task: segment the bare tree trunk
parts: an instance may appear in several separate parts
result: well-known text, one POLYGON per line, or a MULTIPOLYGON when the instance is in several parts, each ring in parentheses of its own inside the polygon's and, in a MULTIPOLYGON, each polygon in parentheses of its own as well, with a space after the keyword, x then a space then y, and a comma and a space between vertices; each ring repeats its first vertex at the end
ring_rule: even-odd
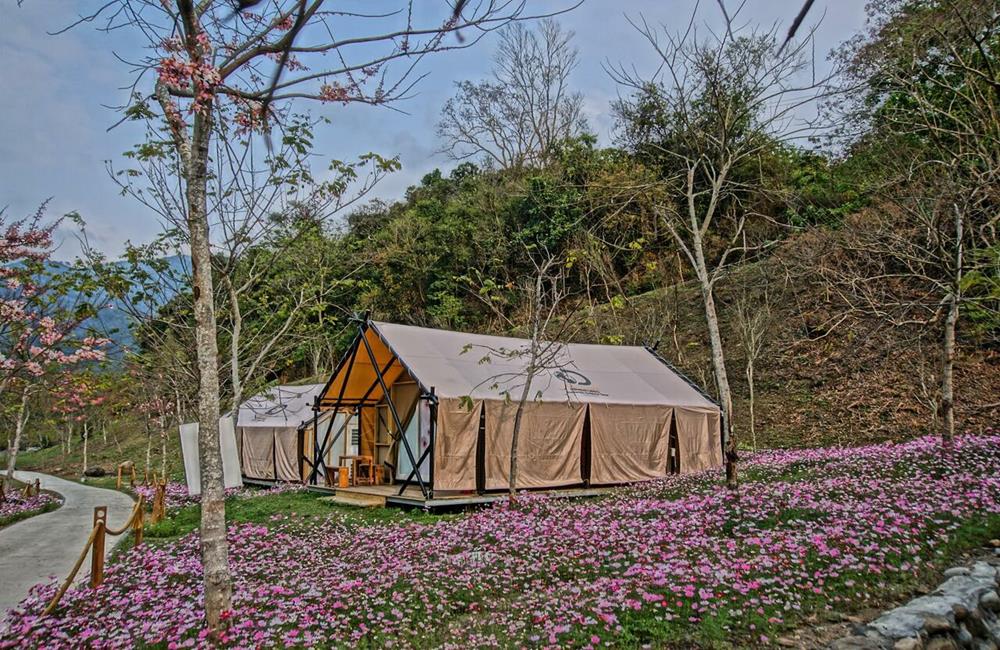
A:
POLYGON ((85 477, 88 469, 88 453, 89 431, 89 423, 85 418, 83 425, 83 464, 82 473, 85 477))
POLYGON ((754 373, 754 362, 751 357, 748 361, 746 369, 746 375, 748 383, 749 397, 749 402, 748 406, 749 414, 749 424, 751 439, 751 447, 753 452, 757 452, 757 445, 755 429, 755 396, 754 373))
POLYGON ((228 546, 226 534, 224 487, 219 432, 220 406, 219 399, 218 351, 211 255, 207 209, 207 166, 212 117, 210 109, 195 113, 192 139, 186 176, 188 219, 192 263, 196 345, 199 376, 198 406, 201 495, 201 557, 203 566, 205 611, 208 627, 214 632, 220 631, 223 612, 231 609, 232 583, 228 562, 228 546))
POLYGON ((944 325, 942 348, 941 390, 940 413, 943 426, 941 434, 943 442, 947 445, 951 444, 955 433, 953 376, 954 370, 956 327, 959 314, 958 297, 953 293, 949 298, 949 309, 944 325))
POLYGON ((242 401, 243 387, 241 379, 239 347, 242 328, 242 315, 237 294, 234 286, 229 278, 225 278, 229 294, 232 316, 232 329, 230 345, 230 360, 232 391, 233 395, 231 415, 233 430, 237 431, 239 407, 242 401))
POLYGON ((13 441, 8 445, 8 457, 7 470, 5 480, 5 488, 11 489, 16 465, 16 461, 20 446, 23 433, 27 420, 27 404, 30 390, 27 384, 22 391, 21 397, 16 418, 15 433, 13 441))
POLYGON ((532 303, 532 326, 529 354, 529 365, 527 369, 524 386, 517 407, 512 433, 509 475, 509 498, 512 503, 516 503, 516 490, 518 475, 518 461, 517 457, 519 437, 522 418, 525 405, 530 396, 531 386, 538 362, 539 350, 539 340, 541 332, 542 307, 545 275, 543 271, 539 271, 535 279, 534 294, 531 299, 532 303))
POLYGON ((722 442, 725 459, 726 477, 727 486, 734 489, 737 485, 736 450, 736 442, 732 427, 732 398, 725 361, 725 357, 714 297, 713 285, 706 266, 701 238, 696 236, 693 243, 696 270, 703 299, 703 303, 710 345, 712 365, 715 377, 722 414, 722 442))
POLYGON ((147 421, 146 427, 147 441, 145 459, 145 467, 144 476, 148 478, 151 468, 151 461, 152 439, 151 431, 147 421))
POLYGON ((68 426, 67 436, 66 453, 67 455, 72 453, 73 427, 71 423, 68 426))
POLYGON ((313 377, 318 377, 320 373, 321 351, 320 346, 317 344, 311 351, 311 368, 313 377))
POLYGON ((956 327, 960 314, 961 286, 963 262, 963 246, 964 226, 961 212, 956 205, 955 210, 955 256, 952 288, 948 296, 948 313, 943 325, 940 415, 943 423, 942 441, 946 446, 952 443, 955 432, 954 403, 954 369, 956 334, 956 327))
POLYGON ((160 429, 161 455, 161 479, 165 481, 167 476, 167 435, 165 418, 161 413, 160 418, 160 429))
MULTIPOLYGON (((517 406, 514 420, 510 452, 509 481, 509 498, 512 503, 516 503, 516 489, 518 477, 518 446, 521 423, 525 405, 530 396, 531 385, 533 378, 533 373, 530 369, 517 406)), ((534 350, 534 343, 532 347, 534 350)))

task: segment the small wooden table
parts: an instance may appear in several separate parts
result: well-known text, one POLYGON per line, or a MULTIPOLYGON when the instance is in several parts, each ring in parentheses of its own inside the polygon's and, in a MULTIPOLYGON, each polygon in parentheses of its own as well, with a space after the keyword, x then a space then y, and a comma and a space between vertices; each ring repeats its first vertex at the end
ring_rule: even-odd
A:
POLYGON ((372 456, 368 455, 346 455, 340 457, 339 461, 341 466, 345 466, 345 460, 350 461, 351 465, 351 485, 356 486, 363 483, 369 485, 373 484, 374 480, 374 460, 372 456), (361 468, 366 468, 365 477, 360 476, 361 468))

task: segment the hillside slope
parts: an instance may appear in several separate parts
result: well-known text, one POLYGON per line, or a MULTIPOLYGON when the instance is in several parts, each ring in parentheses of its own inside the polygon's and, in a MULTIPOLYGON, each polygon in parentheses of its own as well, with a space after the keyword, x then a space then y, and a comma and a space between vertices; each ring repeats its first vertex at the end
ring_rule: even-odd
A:
MULTIPOLYGON (((736 267, 716 288, 730 379, 736 397, 734 425, 744 447, 750 444, 745 353, 742 348, 738 314, 741 306, 752 314, 768 305, 770 312, 763 351, 756 364, 756 423, 758 446, 773 447, 857 445, 888 440, 900 440, 938 431, 935 423, 938 351, 936 340, 916 327, 894 328, 879 319, 842 313, 825 287, 792 276, 787 259, 799 244, 794 236, 766 261, 736 267)), ((616 301, 589 314, 589 326, 580 336, 589 340, 648 344, 659 340, 658 351, 696 381, 714 393, 705 322, 697 285, 689 283, 616 301)), ((977 431, 994 426, 1000 413, 1000 351, 960 328, 956 372, 956 410, 959 429, 977 431)))

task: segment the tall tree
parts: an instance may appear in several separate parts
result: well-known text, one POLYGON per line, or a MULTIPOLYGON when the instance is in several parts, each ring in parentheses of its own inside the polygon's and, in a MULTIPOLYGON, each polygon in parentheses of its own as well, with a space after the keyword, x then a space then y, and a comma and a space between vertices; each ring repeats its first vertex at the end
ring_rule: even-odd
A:
POLYGON ((712 367, 722 411, 727 483, 736 486, 737 441, 733 429, 733 403, 716 299, 716 286, 730 263, 743 259, 773 242, 767 238, 754 237, 771 218, 760 206, 769 186, 767 164, 780 142, 812 133, 812 126, 796 117, 824 93, 825 81, 808 77, 807 61, 808 39, 781 47, 775 31, 759 31, 729 23, 726 30, 701 38, 692 18, 685 32, 674 34, 642 22, 632 24, 656 54, 658 67, 655 75, 645 77, 622 65, 611 71, 613 78, 632 94, 617 103, 622 143, 659 171, 656 190, 663 198, 655 210, 658 222, 669 232, 691 268, 700 288, 711 352, 712 367))
POLYGON ((573 32, 564 31, 556 20, 542 20, 536 32, 517 22, 502 31, 491 79, 479 82, 463 81, 456 83, 457 93, 444 105, 438 125, 438 134, 443 142, 441 150, 457 161, 480 157, 502 169, 546 164, 552 160, 554 147, 558 142, 584 133, 588 127, 582 113, 583 95, 570 89, 569 78, 577 63, 577 49, 571 44, 573 32))
POLYGON ((1000 330, 1000 301, 990 287, 996 286, 1000 187, 1000 4, 995 0, 916 1, 887 0, 869 6, 869 31, 849 42, 839 54, 847 66, 846 84, 851 91, 840 107, 856 130, 847 132, 855 156, 868 158, 871 171, 882 182, 876 194, 881 209, 845 244, 853 254, 828 268, 847 305, 896 323, 936 327, 939 344, 938 415, 943 441, 950 442, 955 432, 954 368, 959 324, 965 311, 974 313, 994 331, 1000 330))
POLYGON ((464 2, 428 23, 412 2, 399 2, 398 10, 368 14, 351 12, 324 0, 288 0, 240 3, 236 13, 229 2, 178 0, 113 0, 79 22, 91 22, 103 17, 109 34, 130 32, 148 39, 149 52, 133 64, 137 71, 134 100, 126 110, 126 117, 151 120, 162 126, 171 144, 185 200, 177 209, 183 216, 191 254, 196 344, 199 375, 198 419, 202 493, 201 530, 206 620, 213 634, 222 629, 223 613, 231 608, 232 582, 228 566, 222 469, 218 424, 220 409, 218 351, 210 221, 213 197, 208 194, 212 145, 217 125, 228 120, 250 132, 265 133, 282 128, 292 102, 306 101, 384 105, 405 97, 419 79, 413 70, 430 53, 472 46, 485 34, 525 15, 523 1, 489 0, 467 9, 464 2), (152 88, 142 85, 152 78, 152 88), (458 38, 460 32, 473 36, 458 38))
POLYGON ((55 271, 51 268, 53 245, 52 234, 59 221, 44 224, 44 206, 27 219, 9 221, 0 209, 0 363, 0 398, 11 384, 21 384, 21 406, 15 438, 9 450, 6 481, 12 480, 20 445, 26 401, 31 390, 43 387, 65 369, 104 360, 108 339, 89 336, 84 325, 96 312, 95 305, 104 301, 104 293, 91 276, 75 266, 62 266, 55 271))
MULTIPOLYGON (((517 347, 469 345, 462 352, 467 353, 474 349, 483 354, 479 363, 488 363, 494 359, 514 362, 520 366, 519 370, 499 373, 486 380, 487 387, 497 392, 503 399, 516 404, 512 428, 508 477, 508 492, 511 503, 516 502, 519 471, 519 446, 523 415, 530 400, 540 397, 542 390, 539 386, 547 384, 558 371, 571 365, 571 361, 566 352, 565 343, 576 331, 579 325, 569 300, 570 296, 567 287, 567 261, 543 249, 533 248, 531 257, 535 271, 506 284, 515 291, 502 297, 495 294, 501 288, 496 282, 488 281, 478 288, 477 293, 512 330, 526 333, 527 341, 517 347), (521 314, 513 319, 506 315, 500 306, 512 298, 518 301, 521 314)), ((471 397, 463 400, 471 406, 471 397)))

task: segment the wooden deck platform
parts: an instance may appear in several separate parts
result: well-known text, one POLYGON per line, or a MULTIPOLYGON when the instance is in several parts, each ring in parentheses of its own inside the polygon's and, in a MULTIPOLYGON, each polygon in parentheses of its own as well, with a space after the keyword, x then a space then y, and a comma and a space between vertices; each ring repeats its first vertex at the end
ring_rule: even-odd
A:
MULTIPOLYGON (((381 485, 379 486, 358 486, 346 488, 331 488, 315 486, 309 487, 329 494, 329 500, 335 503, 363 507, 374 507, 397 506, 437 509, 486 504, 507 499, 506 491, 479 494, 458 492, 435 493, 431 499, 426 499, 417 486, 408 486, 402 495, 398 494, 400 485, 381 485)), ((575 488, 532 490, 531 494, 544 494, 548 496, 562 498, 593 497, 608 493, 613 487, 575 488)))
MULTIPOLYGON (((400 485, 359 486, 344 488, 329 487, 321 485, 307 485, 307 489, 325 494, 327 499, 337 504, 361 507, 384 507, 389 506, 422 508, 431 510, 487 504, 508 499, 506 490, 479 494, 472 492, 443 492, 435 493, 432 499, 425 499, 418 486, 408 486, 402 495, 398 494, 400 485)), ((530 494, 541 494, 557 498, 572 498, 593 497, 603 495, 620 486, 575 487, 528 490, 530 494)), ((243 478, 245 484, 261 487, 271 487, 277 483, 274 481, 243 478)))

